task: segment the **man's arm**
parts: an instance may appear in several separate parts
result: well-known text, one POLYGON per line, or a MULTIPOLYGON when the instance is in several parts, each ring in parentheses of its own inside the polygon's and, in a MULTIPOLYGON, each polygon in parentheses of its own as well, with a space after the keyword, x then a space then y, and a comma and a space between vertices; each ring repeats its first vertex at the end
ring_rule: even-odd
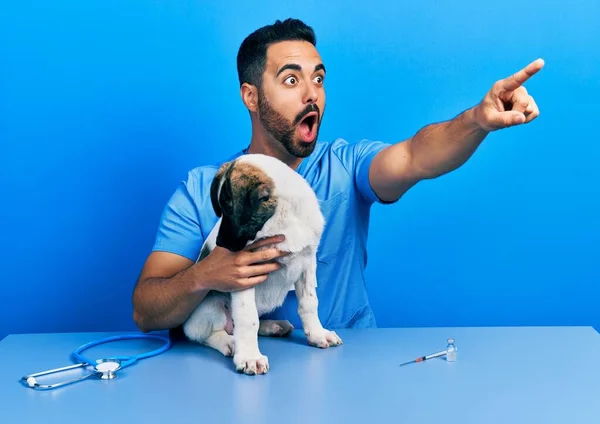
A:
POLYGON ((133 293, 133 319, 137 326, 144 332, 155 330, 169 329, 180 325, 203 299, 209 290, 202 287, 197 267, 193 266, 194 262, 187 258, 169 252, 152 252, 147 259, 133 293))
POLYGON ((489 132, 499 129, 530 122, 540 114, 534 100, 521 85, 529 78, 539 71, 544 65, 543 60, 536 60, 520 71, 505 79, 496 82, 478 105, 460 114, 451 120, 426 126, 409 139, 388 147, 375 156, 369 171, 370 183, 379 198, 385 201, 396 201, 409 189, 421 180, 435 178, 458 168, 470 158, 489 132))
POLYGON ((175 328, 185 321, 210 290, 228 292, 252 287, 266 280, 268 274, 280 268, 280 264, 274 261, 288 254, 273 246, 283 241, 283 236, 275 236, 256 241, 238 253, 217 246, 206 256, 196 263, 182 256, 166 252, 152 252, 145 263, 133 293, 133 319, 139 329, 145 332, 175 328), (272 247, 262 250, 256 250, 266 246, 272 247))

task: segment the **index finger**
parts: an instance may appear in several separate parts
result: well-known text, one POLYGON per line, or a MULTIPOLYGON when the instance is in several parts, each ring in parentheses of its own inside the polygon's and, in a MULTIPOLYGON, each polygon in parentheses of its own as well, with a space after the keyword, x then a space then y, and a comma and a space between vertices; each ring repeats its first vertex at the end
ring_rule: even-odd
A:
POLYGON ((512 91, 516 89, 524 83, 531 77, 541 70, 544 65, 543 59, 537 59, 529 64, 524 68, 517 72, 511 76, 503 80, 502 86, 505 90, 512 91))
POLYGON ((247 246, 244 250, 251 251, 258 248, 268 245, 282 242, 286 238, 282 235, 279 235, 270 237, 260 239, 247 246))
POLYGON ((275 259, 286 256, 290 254, 290 252, 282 251, 275 248, 271 248, 263 250, 247 253, 246 261, 248 265, 258 264, 274 260, 275 259))

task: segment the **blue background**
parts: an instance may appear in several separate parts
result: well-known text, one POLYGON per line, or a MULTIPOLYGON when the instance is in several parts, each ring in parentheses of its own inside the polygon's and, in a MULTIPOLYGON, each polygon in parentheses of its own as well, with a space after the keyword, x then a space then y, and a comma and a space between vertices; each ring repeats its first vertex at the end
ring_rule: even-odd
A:
POLYGON ((547 66, 526 85, 542 111, 535 123, 492 134, 465 166, 447 176, 418 184, 398 205, 374 207, 369 244, 368 289, 380 326, 592 325, 600 328, 599 215, 600 150, 597 133, 597 109, 600 84, 600 6, 594 2, 505 1, 501 3, 462 0, 450 2, 344 1, 263 2, 141 1, 8 0, 0 5, 0 259, 1 263, 0 338, 8 333, 136 329, 132 323, 131 292, 154 238, 162 207, 189 169, 224 157, 248 144, 251 124, 239 97, 235 61, 238 45, 249 32, 278 18, 300 17, 316 29, 319 49, 328 68, 326 117, 320 134, 323 140, 368 138, 393 142, 409 137, 426 124, 451 118, 479 101, 496 80, 508 76, 540 56, 547 66))

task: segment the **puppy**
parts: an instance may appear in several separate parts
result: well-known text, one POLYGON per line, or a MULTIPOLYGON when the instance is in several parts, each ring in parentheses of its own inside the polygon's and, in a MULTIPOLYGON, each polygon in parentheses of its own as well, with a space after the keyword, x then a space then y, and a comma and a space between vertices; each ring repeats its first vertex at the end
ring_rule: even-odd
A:
POLYGON ((234 251, 240 251, 255 240, 283 234, 286 239, 277 247, 291 254, 277 259, 282 267, 268 275, 268 279, 254 287, 229 293, 211 291, 182 325, 187 339, 212 347, 227 356, 232 356, 236 371, 251 375, 266 373, 269 369, 268 358, 260 353, 257 335, 283 335, 294 329, 288 321, 260 321, 259 317, 281 306, 289 290, 295 289, 298 300, 298 312, 308 343, 321 348, 339 345, 343 342, 336 333, 323 328, 317 313, 318 300, 316 293, 316 255, 324 225, 324 220, 314 191, 302 177, 279 159, 260 154, 247 154, 224 164, 219 168, 212 183, 210 192, 212 205, 219 219, 204 243, 198 261, 202 260, 217 246, 234 251), (229 313, 234 326, 232 337, 225 329, 229 313))

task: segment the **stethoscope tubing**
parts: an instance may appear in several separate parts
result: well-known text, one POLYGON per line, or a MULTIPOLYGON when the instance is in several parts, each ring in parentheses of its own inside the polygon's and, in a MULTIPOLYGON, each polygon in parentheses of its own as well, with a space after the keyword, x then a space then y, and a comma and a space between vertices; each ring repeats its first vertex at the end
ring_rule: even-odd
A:
POLYGON ((130 334, 126 335, 119 335, 107 337, 99 340, 89 342, 81 346, 74 351, 72 355, 76 362, 85 363, 93 365, 97 362, 82 355, 82 352, 93 347, 112 342, 136 339, 155 339, 164 342, 164 345, 155 350, 136 355, 111 357, 111 359, 117 359, 122 362, 121 369, 131 365, 139 360, 158 355, 170 348, 171 344, 170 338, 155 334, 130 334))

